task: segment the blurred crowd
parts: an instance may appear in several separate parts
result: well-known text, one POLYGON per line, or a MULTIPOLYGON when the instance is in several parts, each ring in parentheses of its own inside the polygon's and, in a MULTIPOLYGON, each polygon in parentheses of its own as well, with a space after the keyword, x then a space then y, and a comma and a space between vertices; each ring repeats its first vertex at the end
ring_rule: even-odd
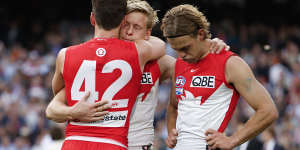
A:
MULTIPOLYGON (((53 96, 51 89, 51 82, 55 66, 55 59, 57 54, 60 49, 71 45, 80 43, 92 38, 93 32, 92 28, 88 22, 78 22, 62 21, 45 25, 38 21, 34 22, 25 30, 19 22, 17 20, 8 22, 6 33, 0 42, 0 144, 0 150, 44 150, 49 149, 49 145, 61 144, 64 137, 64 124, 57 124, 46 119, 45 114, 45 108, 53 96)), ((235 52, 245 60, 253 70, 256 77, 270 93, 279 111, 280 117, 272 126, 275 130, 275 140, 287 150, 300 150, 300 53, 299 49, 300 43, 300 26, 286 25, 270 26, 258 23, 248 24, 238 24, 226 19, 219 22, 212 22, 211 30, 213 37, 217 37, 225 41, 231 48, 231 50, 235 52)), ((165 145, 164 140, 167 136, 165 116, 170 86, 170 82, 166 82, 160 87, 159 102, 155 116, 155 140, 154 147, 158 150, 163 150, 167 149, 165 145)), ((226 133, 229 135, 236 131, 241 123, 245 120, 249 118, 254 111, 241 98, 226 133)), ((170 47, 167 45, 167 53, 176 57, 170 47)), ((155 29, 153 34, 161 37, 159 30, 155 29)), ((265 142, 260 134, 257 138, 265 142)))

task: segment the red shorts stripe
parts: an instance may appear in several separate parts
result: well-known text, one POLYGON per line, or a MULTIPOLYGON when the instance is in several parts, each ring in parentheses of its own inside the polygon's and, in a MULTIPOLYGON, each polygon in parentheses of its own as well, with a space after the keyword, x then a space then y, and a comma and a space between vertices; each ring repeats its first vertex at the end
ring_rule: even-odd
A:
POLYGON ((126 148, 116 145, 106 143, 94 142, 85 141, 75 140, 67 140, 63 142, 62 150, 127 150, 126 148))

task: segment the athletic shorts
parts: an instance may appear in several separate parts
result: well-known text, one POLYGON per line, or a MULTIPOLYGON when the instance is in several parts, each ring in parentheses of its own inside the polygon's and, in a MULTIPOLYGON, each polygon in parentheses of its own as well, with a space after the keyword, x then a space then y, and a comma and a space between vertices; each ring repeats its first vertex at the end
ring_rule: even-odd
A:
POLYGON ((86 141, 74 140, 65 140, 64 142, 61 150, 127 150, 126 148, 116 145, 107 143, 93 142, 86 141))
MULTIPOLYGON (((207 144, 206 146, 206 150, 209 150, 209 146, 207 144)), ((218 148, 216 149, 214 150, 221 150, 218 148)))
POLYGON ((152 150, 152 144, 148 144, 150 145, 136 146, 128 146, 128 150, 152 150))

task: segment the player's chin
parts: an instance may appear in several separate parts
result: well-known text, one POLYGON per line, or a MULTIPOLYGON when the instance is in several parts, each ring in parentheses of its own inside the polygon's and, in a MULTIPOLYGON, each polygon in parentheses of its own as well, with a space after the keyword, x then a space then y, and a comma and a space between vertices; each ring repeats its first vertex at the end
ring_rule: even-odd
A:
POLYGON ((126 36, 121 37, 122 40, 134 41, 134 39, 130 37, 126 36))

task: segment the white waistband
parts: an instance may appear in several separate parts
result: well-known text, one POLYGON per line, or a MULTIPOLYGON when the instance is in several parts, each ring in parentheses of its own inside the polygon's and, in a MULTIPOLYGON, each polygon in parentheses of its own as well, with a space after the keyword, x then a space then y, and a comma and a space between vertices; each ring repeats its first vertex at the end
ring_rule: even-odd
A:
POLYGON ((102 138, 96 137, 80 136, 70 136, 65 139, 66 140, 78 140, 83 141, 96 142, 107 143, 117 145, 122 147, 127 148, 126 146, 121 143, 111 139, 102 138))

